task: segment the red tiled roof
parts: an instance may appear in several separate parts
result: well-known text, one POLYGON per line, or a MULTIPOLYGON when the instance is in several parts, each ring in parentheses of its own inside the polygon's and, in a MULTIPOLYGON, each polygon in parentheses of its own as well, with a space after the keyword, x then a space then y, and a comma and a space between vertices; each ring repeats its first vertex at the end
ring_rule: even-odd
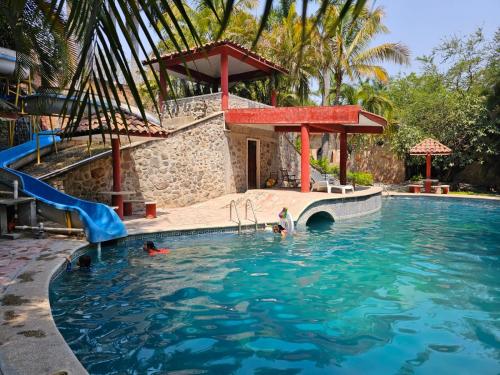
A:
POLYGON ((431 138, 427 138, 421 142, 410 149, 410 155, 425 155, 429 154, 434 155, 448 155, 452 153, 451 149, 437 141, 431 138))
MULTIPOLYGON (((148 122, 146 125, 145 121, 138 116, 133 114, 124 114, 127 125, 126 128, 121 116, 117 114, 116 122, 117 124, 119 133, 125 135, 151 137, 167 137, 168 131, 160 126, 148 122)), ((73 134, 76 136, 89 134, 89 124, 88 119, 84 119, 79 124, 76 130, 73 134)), ((91 129, 92 133, 100 133, 99 123, 97 115, 95 113, 92 117, 92 124, 91 129)), ((102 124, 104 127, 104 132, 108 132, 108 125, 105 114, 101 114, 100 117, 102 124)), ((116 132, 115 125, 112 121, 109 125, 115 134, 116 132)), ((111 113, 107 116, 110 117, 111 113)))
MULTIPOLYGON (((181 57, 186 57, 190 55, 208 51, 213 48, 226 45, 230 46, 255 59, 261 62, 282 73, 287 74, 289 73, 288 70, 250 50, 245 47, 230 40, 221 40, 207 43, 198 47, 187 49, 181 51, 168 53, 161 56, 161 59, 164 60, 175 59, 181 57)), ((142 64, 152 64, 158 62, 157 58, 148 61, 144 60, 142 64)))

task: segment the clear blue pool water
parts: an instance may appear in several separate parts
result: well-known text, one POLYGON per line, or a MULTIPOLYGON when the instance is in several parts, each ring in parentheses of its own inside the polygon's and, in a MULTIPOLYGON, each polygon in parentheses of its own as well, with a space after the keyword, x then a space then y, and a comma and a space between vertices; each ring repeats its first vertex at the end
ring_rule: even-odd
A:
POLYGON ((269 233, 242 235, 225 234, 163 239, 157 244, 174 249, 170 254, 152 257, 143 254, 140 241, 102 250, 101 261, 92 253, 94 264, 92 272, 78 271, 63 275, 51 285, 52 310, 58 328, 79 359, 91 374, 389 374, 500 374, 500 206, 497 202, 411 198, 385 199, 382 211, 366 217, 333 224, 318 220, 307 231, 281 241, 269 233))

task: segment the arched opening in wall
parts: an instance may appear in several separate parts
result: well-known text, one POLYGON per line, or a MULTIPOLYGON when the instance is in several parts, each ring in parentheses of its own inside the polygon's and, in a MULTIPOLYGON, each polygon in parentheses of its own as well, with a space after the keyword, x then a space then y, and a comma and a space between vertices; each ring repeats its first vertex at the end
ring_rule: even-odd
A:
POLYGON ((309 217, 306 223, 307 228, 311 230, 327 230, 332 228, 334 224, 334 220, 333 216, 329 213, 325 211, 321 211, 314 214, 309 217))

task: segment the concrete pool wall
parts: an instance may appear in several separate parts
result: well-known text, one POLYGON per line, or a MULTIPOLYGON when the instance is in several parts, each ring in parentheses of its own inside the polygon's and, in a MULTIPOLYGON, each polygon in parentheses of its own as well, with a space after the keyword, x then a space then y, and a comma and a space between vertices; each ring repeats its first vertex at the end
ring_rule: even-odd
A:
POLYGON ((351 197, 347 195, 343 198, 321 200, 313 203, 304 210, 300 215, 297 221, 297 229, 300 230, 305 228, 309 219, 313 216, 319 214, 325 214, 330 217, 335 221, 343 220, 356 217, 367 215, 380 210, 382 205, 382 198, 380 192, 376 192, 371 194, 351 197))

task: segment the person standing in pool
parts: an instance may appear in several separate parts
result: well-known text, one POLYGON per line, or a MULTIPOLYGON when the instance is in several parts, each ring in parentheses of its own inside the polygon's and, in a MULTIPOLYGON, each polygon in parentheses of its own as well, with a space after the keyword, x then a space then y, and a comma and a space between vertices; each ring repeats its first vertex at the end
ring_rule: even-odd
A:
POLYGON ((285 229, 287 233, 293 233, 294 229, 294 225, 292 216, 291 215, 286 207, 283 207, 283 208, 279 214, 279 225, 285 229))
POLYGON ((148 255, 153 256, 157 254, 167 254, 171 251, 168 249, 163 248, 161 249, 157 249, 153 242, 154 241, 148 241, 143 244, 143 250, 148 252, 148 255))
POLYGON ((281 225, 278 224, 273 226, 273 233, 279 233, 283 239, 284 238, 285 238, 287 234, 287 230, 281 225))

